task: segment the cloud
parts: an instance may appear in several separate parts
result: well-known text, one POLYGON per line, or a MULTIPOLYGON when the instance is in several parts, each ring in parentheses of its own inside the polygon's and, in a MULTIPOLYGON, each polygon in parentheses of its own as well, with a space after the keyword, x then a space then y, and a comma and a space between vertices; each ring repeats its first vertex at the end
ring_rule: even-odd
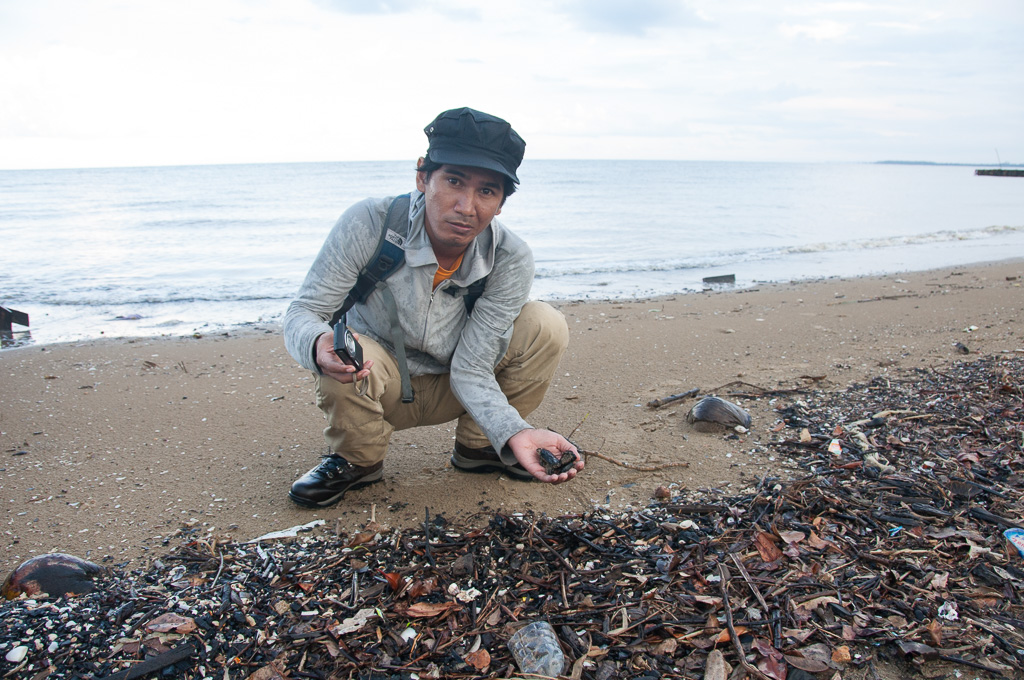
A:
POLYGON ((411 0, 316 0, 317 4, 329 9, 349 14, 392 14, 404 12, 415 7, 416 3, 411 0))
POLYGON ((835 40, 846 36, 851 28, 848 24, 827 20, 820 20, 812 23, 795 25, 786 24, 780 25, 780 31, 785 38, 808 37, 816 41, 829 40, 835 40))
POLYGON ((579 26, 588 31, 621 35, 642 36, 653 28, 676 26, 701 26, 709 23, 695 12, 676 0, 635 0, 631 2, 621 2, 621 0, 571 0, 563 5, 563 9, 579 26))

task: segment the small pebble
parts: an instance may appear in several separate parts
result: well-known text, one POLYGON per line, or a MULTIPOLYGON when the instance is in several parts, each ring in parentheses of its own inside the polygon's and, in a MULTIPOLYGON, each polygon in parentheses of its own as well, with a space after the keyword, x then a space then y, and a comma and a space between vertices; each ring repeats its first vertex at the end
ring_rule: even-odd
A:
POLYGON ((19 646, 14 648, 6 654, 6 661, 13 663, 19 663, 25 659, 28 653, 28 647, 24 645, 19 646))

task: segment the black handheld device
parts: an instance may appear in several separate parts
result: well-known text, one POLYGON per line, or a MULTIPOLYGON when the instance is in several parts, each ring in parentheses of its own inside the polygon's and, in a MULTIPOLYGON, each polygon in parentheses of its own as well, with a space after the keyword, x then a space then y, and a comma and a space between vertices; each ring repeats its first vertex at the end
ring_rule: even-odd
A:
POLYGON ((363 351, 361 346, 356 340, 349 328, 346 326, 344 317, 334 326, 334 349, 336 353, 344 362, 354 366, 357 372, 363 369, 363 351))

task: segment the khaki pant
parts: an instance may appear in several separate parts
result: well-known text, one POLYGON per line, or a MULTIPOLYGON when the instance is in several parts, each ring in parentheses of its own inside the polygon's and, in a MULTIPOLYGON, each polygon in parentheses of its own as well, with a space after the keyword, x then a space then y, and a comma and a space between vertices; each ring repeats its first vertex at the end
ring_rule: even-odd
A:
MULTIPOLYGON (((323 433, 330 450, 343 456, 355 466, 368 466, 383 460, 390 437, 394 431, 420 426, 440 424, 459 418, 455 437, 459 443, 472 448, 482 448, 490 443, 477 424, 466 412, 451 390, 448 373, 411 377, 416 401, 410 404, 401 403, 400 375, 396 359, 371 338, 361 336, 364 360, 373 359, 365 396, 360 396, 354 383, 344 384, 326 376, 316 375, 317 406, 323 411, 328 424, 323 433)), ((494 371, 498 384, 510 403, 524 418, 539 406, 547 390, 557 366, 568 345, 568 329, 563 315, 548 304, 534 301, 527 303, 514 323, 510 346, 494 371)))

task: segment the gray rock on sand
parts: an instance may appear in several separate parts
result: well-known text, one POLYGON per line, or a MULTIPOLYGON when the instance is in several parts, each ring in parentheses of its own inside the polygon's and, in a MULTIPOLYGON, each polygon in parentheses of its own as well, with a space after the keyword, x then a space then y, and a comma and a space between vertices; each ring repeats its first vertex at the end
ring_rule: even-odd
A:
POLYGON ((746 411, 732 403, 715 396, 708 396, 695 403, 685 418, 697 432, 714 432, 737 427, 749 428, 751 421, 751 416, 746 411))

